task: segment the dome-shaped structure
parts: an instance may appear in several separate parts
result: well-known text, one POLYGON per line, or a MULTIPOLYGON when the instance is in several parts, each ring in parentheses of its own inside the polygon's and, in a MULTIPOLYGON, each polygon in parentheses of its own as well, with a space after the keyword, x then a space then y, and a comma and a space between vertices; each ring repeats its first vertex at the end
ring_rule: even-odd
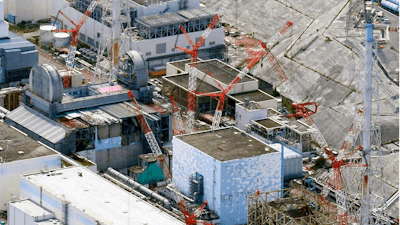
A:
POLYGON ((129 85, 135 89, 139 89, 148 85, 148 70, 146 62, 143 57, 141 53, 135 50, 128 52, 120 58, 119 63, 120 63, 119 68, 120 71, 118 75, 118 80, 129 85))
POLYGON ((63 85, 61 77, 58 72, 54 65, 48 64, 43 64, 39 65, 35 65, 31 70, 29 78, 30 90, 32 92, 46 100, 52 103, 57 102, 61 102, 63 95, 63 85))

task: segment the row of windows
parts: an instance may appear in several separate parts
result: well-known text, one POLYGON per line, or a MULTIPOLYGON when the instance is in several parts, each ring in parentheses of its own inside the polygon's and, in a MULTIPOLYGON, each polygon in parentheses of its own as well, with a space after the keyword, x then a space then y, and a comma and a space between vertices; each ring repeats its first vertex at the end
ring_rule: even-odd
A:
MULTIPOLYGON (((166 53, 166 43, 161 43, 163 44, 157 44, 156 47, 156 54, 161 54, 166 53)), ((209 42, 209 44, 210 46, 215 45, 215 41, 211 41, 213 42, 209 42)), ((177 49, 172 47, 171 52, 175 52, 177 49)), ((146 52, 146 56, 150 56, 151 54, 151 52, 146 52)), ((187 49, 189 49, 192 47, 190 46, 186 46, 187 49)), ((197 37, 196 40, 196 44, 198 40, 198 39, 197 37)))

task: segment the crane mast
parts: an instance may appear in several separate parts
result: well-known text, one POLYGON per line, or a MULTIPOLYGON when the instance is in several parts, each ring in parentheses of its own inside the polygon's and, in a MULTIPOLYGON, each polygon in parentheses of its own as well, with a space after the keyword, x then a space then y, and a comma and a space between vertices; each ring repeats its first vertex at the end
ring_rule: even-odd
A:
POLYGON ((76 49, 77 51, 78 37, 79 31, 82 26, 86 21, 87 19, 91 14, 97 5, 99 1, 100 0, 93 0, 88 7, 83 16, 78 23, 78 24, 74 23, 70 18, 60 11, 59 12, 70 22, 75 26, 75 28, 71 30, 67 30, 63 29, 59 30, 55 30, 52 32, 70 32, 72 33, 71 38, 68 55, 67 57, 66 66, 68 71, 71 71, 74 65, 75 53, 76 49))
POLYGON ((172 175, 169 169, 161 150, 151 129, 145 117, 141 108, 134 97, 133 93, 132 92, 128 90, 128 93, 134 107, 134 109, 137 114, 136 118, 140 126, 149 145, 152 152, 157 159, 161 165, 165 179, 167 180, 172 178, 172 175))
POLYGON ((211 31, 215 26, 219 20, 222 16, 227 7, 230 0, 225 0, 224 2, 212 20, 195 45, 187 33, 183 26, 179 26, 193 48, 193 51, 185 48, 179 47, 175 47, 183 51, 191 56, 191 62, 189 71, 188 92, 189 90, 188 96, 187 115, 188 113, 186 128, 186 133, 191 133, 193 129, 195 112, 195 103, 196 99, 195 94, 197 79, 197 57, 198 49, 203 45, 205 41, 208 37, 211 31))

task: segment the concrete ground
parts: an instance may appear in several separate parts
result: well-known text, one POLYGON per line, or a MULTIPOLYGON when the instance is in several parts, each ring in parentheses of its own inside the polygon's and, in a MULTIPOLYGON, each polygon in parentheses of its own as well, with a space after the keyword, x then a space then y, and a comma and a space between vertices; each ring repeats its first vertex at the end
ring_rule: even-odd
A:
MULTIPOLYGON (((354 115, 354 104, 362 101, 362 92, 357 89, 357 74, 363 74, 364 66, 354 46, 359 47, 362 53, 366 50, 359 43, 365 39, 365 28, 351 28, 347 40, 345 31, 349 0, 326 1, 322 0, 305 0, 300 2, 293 0, 270 0, 262 1, 252 0, 248 1, 239 0, 231 1, 221 20, 236 27, 241 31, 250 34, 254 33, 254 37, 266 42, 289 20, 294 24, 286 33, 278 44, 270 50, 280 64, 289 80, 303 102, 315 101, 319 104, 318 112, 312 117, 328 143, 333 148, 340 148, 351 125, 354 115)), ((398 86, 378 67, 376 67, 380 82, 380 112, 387 116, 396 119, 385 121, 386 129, 382 129, 382 137, 390 136, 389 142, 398 140, 398 117, 393 106, 398 106, 398 99, 394 101, 399 92, 398 86), (384 133, 389 130, 394 131, 395 135, 384 133)), ((378 50, 379 59, 388 71, 394 71, 399 68, 398 52, 389 47, 398 43, 398 33, 390 32, 391 42, 385 45, 383 49, 378 50)), ((253 70, 253 75, 273 85, 279 92, 281 83, 268 61, 264 60, 263 67, 258 66, 253 70)), ((204 4, 217 10, 223 1, 215 0, 201 0, 204 4)), ((350 24, 354 25, 354 18, 350 24)), ((386 11, 385 16, 390 17, 386 11)), ((353 18, 357 15, 353 12, 353 18)), ((287 93, 280 92, 285 96, 287 93)))

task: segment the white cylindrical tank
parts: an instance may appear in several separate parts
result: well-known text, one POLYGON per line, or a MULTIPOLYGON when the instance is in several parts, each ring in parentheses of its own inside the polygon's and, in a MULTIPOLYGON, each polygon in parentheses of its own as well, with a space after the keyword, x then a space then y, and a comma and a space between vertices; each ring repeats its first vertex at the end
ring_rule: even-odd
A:
POLYGON ((53 36, 52 31, 56 29, 56 27, 52 25, 41 25, 40 28, 40 38, 39 40, 42 45, 47 46, 51 43, 53 42, 53 36))
POLYGON ((70 38, 70 34, 63 32, 53 33, 54 39, 53 46, 55 49, 63 47, 67 47, 69 44, 70 38))

